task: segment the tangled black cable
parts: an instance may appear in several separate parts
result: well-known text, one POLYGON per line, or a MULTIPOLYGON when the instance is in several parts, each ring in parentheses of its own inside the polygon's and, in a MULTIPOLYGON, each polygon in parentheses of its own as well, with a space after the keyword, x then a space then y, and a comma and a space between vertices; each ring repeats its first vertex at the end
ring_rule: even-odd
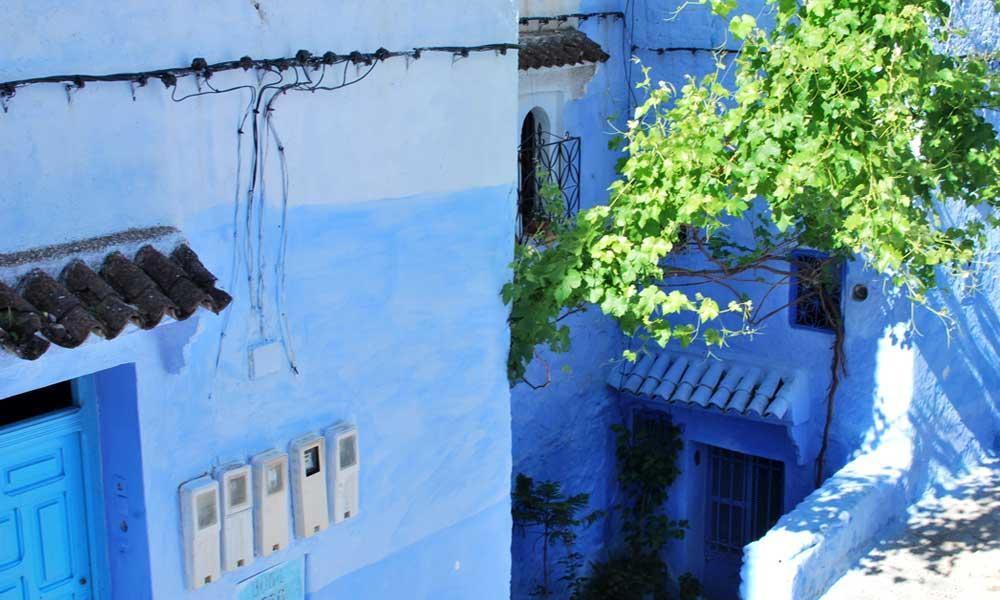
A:
MULTIPOLYGON (((45 84, 63 84, 69 89, 81 89, 91 82, 127 82, 142 88, 154 79, 159 79, 167 89, 175 87, 179 78, 190 76, 197 76, 206 81, 216 73, 241 69, 245 71, 253 69, 282 72, 295 68, 310 68, 317 69, 343 63, 369 66, 375 63, 398 57, 419 59, 422 54, 431 52, 450 53, 456 56, 467 57, 472 53, 483 52, 496 52, 504 56, 509 50, 518 50, 518 45, 513 43, 494 43, 472 46, 437 46, 419 47, 403 51, 391 51, 383 48, 367 53, 354 51, 346 55, 328 51, 318 56, 306 50, 299 50, 295 56, 271 59, 254 59, 246 55, 239 59, 209 64, 204 58, 195 58, 190 66, 157 70, 99 75, 76 74, 72 75, 55 75, 0 82, 0 97, 6 100, 14 96, 18 88, 30 85, 45 84)), ((204 93, 213 93, 232 90, 214 90, 204 93)), ((239 86, 234 89, 241 89, 246 86, 239 86)))
POLYGON ((650 52, 654 52, 659 55, 663 55, 667 53, 680 52, 687 52, 692 53, 704 52, 716 54, 740 54, 740 49, 722 48, 692 47, 646 47, 632 46, 632 53, 640 50, 650 52))
POLYGON ((536 22, 544 25, 553 22, 566 22, 572 19, 580 21, 586 21, 592 18, 603 19, 624 19, 625 15, 622 11, 605 11, 603 12, 577 13, 572 13, 547 16, 540 16, 522 17, 518 20, 521 25, 525 25, 536 22))

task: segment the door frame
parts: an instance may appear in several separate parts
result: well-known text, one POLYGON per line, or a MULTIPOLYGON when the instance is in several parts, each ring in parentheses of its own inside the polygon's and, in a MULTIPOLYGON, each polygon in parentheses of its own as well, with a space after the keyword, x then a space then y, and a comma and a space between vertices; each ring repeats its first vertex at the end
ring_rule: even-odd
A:
POLYGON ((0 427, 0 453, 5 448, 61 435, 78 434, 80 439, 81 477, 83 488, 84 513, 86 520, 92 600, 107 600, 110 596, 108 585, 109 578, 103 486, 100 456, 100 435, 97 408, 97 396, 93 377, 89 375, 72 380, 72 392, 75 406, 0 427))

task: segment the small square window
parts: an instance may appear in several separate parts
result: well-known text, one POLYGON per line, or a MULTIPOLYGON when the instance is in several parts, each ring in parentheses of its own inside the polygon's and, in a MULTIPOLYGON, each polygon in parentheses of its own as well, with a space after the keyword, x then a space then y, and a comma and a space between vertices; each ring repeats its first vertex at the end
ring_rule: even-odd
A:
POLYGON ((841 301, 844 272, 843 262, 838 260, 830 260, 829 256, 818 252, 800 250, 792 253, 789 260, 795 274, 790 285, 790 321, 792 326, 830 332, 837 331, 837 321, 841 318, 841 301))
POLYGON ((277 464, 268 465, 265 472, 266 482, 266 491, 269 496, 282 491, 284 487, 283 465, 280 463, 275 463, 277 464))
POLYGON ((303 458, 305 473, 307 477, 312 476, 320 472, 320 465, 319 450, 318 446, 313 446, 303 452, 303 458))
POLYGON ((248 494, 247 485, 247 477, 243 475, 239 476, 228 479, 228 493, 229 507, 234 508, 242 505, 246 503, 248 494))
POLYGON ((202 530, 217 524, 218 520, 216 494, 215 489, 196 496, 196 506, 198 529, 202 530))
POLYGON ((340 439, 339 444, 340 469, 344 469, 352 467, 357 463, 356 440, 356 436, 352 435, 340 439))

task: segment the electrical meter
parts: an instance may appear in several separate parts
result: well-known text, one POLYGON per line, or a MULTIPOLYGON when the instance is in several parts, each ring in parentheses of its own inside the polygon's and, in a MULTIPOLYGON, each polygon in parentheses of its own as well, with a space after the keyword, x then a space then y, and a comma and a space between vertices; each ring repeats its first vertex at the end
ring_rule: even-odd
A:
POLYGON ((289 542, 288 475, 289 461, 286 453, 273 449, 257 455, 252 458, 255 508, 254 528, 256 549, 259 556, 266 557, 287 547, 289 542))
POLYGON ((295 531, 296 537, 307 538, 326 529, 329 523, 326 478, 326 458, 324 437, 314 434, 310 434, 291 442, 292 497, 294 510, 295 531))
POLYGON ((224 465, 217 470, 216 477, 221 489, 222 521, 222 564, 224 570, 229 571, 248 565, 253 561, 253 504, 251 467, 245 464, 236 463, 224 465))
POLYGON ((328 481, 332 520, 335 524, 358 515, 359 508, 359 491, 360 459, 357 427, 346 424, 339 424, 325 431, 331 472, 328 481))
POLYGON ((220 556, 220 523, 219 484, 214 480, 206 476, 184 483, 180 489, 181 512, 185 559, 185 568, 188 589, 197 589, 218 579, 221 571, 220 556))

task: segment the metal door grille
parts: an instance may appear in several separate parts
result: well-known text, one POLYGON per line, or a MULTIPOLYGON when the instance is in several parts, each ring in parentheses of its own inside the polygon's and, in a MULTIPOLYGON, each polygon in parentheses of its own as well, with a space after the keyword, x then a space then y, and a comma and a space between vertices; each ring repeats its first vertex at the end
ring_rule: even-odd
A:
POLYGON ((762 537, 776 522, 783 512, 784 466, 781 462, 714 447, 709 447, 708 499, 706 533, 707 549, 716 552, 740 554, 745 545, 762 537))

